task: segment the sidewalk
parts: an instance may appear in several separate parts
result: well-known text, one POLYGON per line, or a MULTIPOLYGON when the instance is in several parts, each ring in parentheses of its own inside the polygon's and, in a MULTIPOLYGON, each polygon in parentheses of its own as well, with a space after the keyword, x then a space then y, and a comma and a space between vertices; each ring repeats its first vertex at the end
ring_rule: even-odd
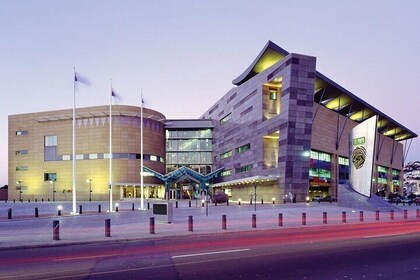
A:
MULTIPOLYGON (((345 211, 345 224, 361 223, 359 210, 339 207, 334 203, 317 203, 275 204, 269 203, 261 204, 253 205, 245 204, 239 205, 231 201, 229 207, 225 204, 219 205, 209 204, 208 215, 206 217, 206 207, 202 207, 200 201, 193 201, 190 209, 188 201, 178 201, 178 208, 173 207, 173 224, 155 222, 155 234, 149 234, 149 222, 152 215, 152 210, 137 210, 140 206, 140 200, 130 201, 119 202, 119 212, 108 213, 108 202, 82 202, 77 204, 77 212, 82 204, 83 214, 79 215, 71 215, 72 202, 52 202, 24 203, 16 202, 0 203, 0 250, 10 248, 21 248, 104 242, 122 240, 163 238, 174 236, 184 236, 202 234, 227 233, 297 227, 338 225, 343 223, 343 211, 345 211), (60 240, 53 240, 53 220, 58 220, 60 229, 60 240), (111 219, 111 237, 105 237, 105 219, 111 219), (193 232, 188 231, 188 216, 193 216, 193 232), (227 229, 222 230, 222 215, 226 215, 227 229), (57 206, 61 204, 63 208, 61 216, 57 216, 57 206), (252 215, 256 214, 256 228, 252 227, 252 215), (306 213, 306 225, 302 225, 302 213, 306 213), (8 219, 8 208, 12 208, 12 219, 8 219), (327 224, 323 223, 324 212, 327 212, 327 224), (38 207, 39 217, 34 218, 35 208, 38 207), (282 226, 279 226, 279 214, 282 214, 282 226), (102 207, 102 213, 98 213, 98 204, 102 207), (133 212, 132 207, 133 202, 135 207, 133 212)), ((394 221, 420 221, 416 212, 420 207, 412 205, 399 207, 407 211, 407 219, 404 218, 404 211, 394 213, 394 221)), ((363 211, 363 223, 377 222, 375 212, 363 211)), ((391 221, 391 213, 379 213, 380 221, 391 221)), ((144 204, 147 209, 147 200, 144 204)), ((152 200, 149 205, 152 209, 152 200)))

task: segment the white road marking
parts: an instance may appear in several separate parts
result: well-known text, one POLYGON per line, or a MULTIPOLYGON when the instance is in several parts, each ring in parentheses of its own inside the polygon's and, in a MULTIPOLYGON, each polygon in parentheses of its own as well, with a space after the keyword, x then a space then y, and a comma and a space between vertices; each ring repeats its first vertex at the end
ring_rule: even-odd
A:
POLYGON ((172 256, 173 260, 175 258, 182 258, 189 257, 200 256, 207 255, 222 254, 238 252, 248 251, 251 249, 238 249, 236 250, 230 250, 222 251, 208 252, 202 253, 190 254, 182 255, 172 256))
POLYGON ((364 236, 364 238, 373 238, 384 237, 395 236, 407 234, 406 232, 402 233, 388 234, 378 235, 368 236, 364 236))

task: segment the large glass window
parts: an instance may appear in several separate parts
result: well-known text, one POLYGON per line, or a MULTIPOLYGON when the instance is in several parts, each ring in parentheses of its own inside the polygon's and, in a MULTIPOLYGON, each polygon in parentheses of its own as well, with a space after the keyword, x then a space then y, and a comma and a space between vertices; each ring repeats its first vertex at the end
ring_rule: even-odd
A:
POLYGON ((222 125, 229 121, 231 118, 231 113, 230 113, 224 117, 220 120, 220 124, 222 125))
POLYGON ((232 169, 227 169, 229 170, 225 170, 221 172, 221 176, 231 176, 232 174, 232 169))
POLYGON ((227 158, 232 156, 232 151, 231 150, 226 152, 225 152, 220 155, 220 158, 223 159, 227 158))
POLYGON ((246 165, 235 169, 235 172, 238 173, 247 172, 251 170, 252 168, 252 164, 248 165, 246 165))
POLYGON ((349 159, 344 157, 339 156, 339 165, 344 165, 349 166, 349 159))
POLYGON ((45 136, 45 145, 46 147, 53 146, 57 146, 57 136, 45 136))

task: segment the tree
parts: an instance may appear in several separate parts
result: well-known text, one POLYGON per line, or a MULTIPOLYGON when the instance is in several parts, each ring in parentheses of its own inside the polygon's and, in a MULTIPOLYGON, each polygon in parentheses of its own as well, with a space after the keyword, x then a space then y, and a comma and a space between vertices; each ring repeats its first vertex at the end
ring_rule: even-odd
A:
POLYGON ((8 185, 3 185, 5 186, 1 187, 1 189, 8 189, 8 185))

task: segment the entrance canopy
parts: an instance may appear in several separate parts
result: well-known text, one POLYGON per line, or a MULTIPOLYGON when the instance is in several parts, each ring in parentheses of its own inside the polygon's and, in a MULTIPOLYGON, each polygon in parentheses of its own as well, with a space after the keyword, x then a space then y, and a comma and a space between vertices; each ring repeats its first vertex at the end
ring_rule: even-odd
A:
POLYGON ((169 191, 170 183, 178 181, 182 178, 188 178, 193 180, 200 184, 200 189, 203 190, 208 189, 206 184, 210 180, 218 176, 225 168, 221 168, 216 170, 208 174, 204 175, 201 174, 185 166, 180 167, 176 170, 164 175, 149 168, 144 166, 143 169, 144 172, 149 172, 164 182, 166 191, 169 191))

